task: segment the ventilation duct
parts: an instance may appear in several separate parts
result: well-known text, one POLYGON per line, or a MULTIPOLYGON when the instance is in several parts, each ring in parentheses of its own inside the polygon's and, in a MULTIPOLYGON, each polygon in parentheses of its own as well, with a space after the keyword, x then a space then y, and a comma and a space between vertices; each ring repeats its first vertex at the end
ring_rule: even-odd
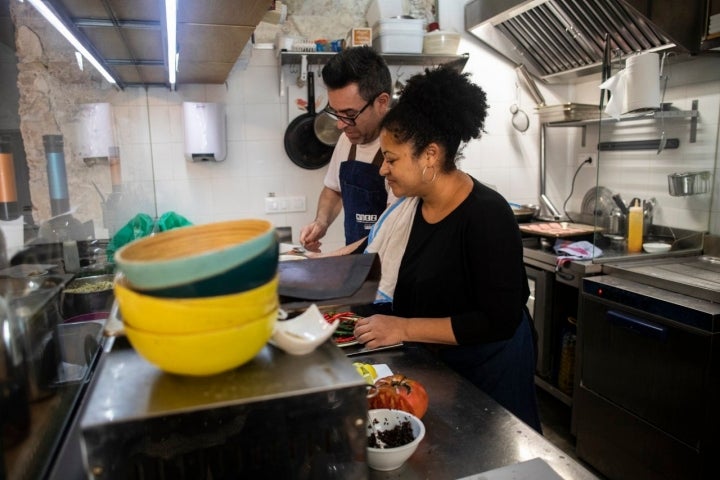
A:
POLYGON ((599 72, 602 66, 604 39, 607 33, 615 58, 623 58, 636 52, 672 50, 688 54, 698 54, 701 45, 702 27, 706 13, 705 0, 533 0, 529 1, 507 0, 473 0, 465 6, 465 26, 470 33, 514 63, 524 65, 532 75, 549 83, 568 82, 577 77, 599 72))

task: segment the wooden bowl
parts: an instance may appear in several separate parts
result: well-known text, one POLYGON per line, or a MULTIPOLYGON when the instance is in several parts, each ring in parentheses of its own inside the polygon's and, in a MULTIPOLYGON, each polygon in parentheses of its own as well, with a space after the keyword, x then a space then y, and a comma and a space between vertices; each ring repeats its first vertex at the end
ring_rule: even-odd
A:
POLYGON ((164 296, 203 296, 228 294, 263 284, 273 277, 277 268, 278 244, 274 228, 269 221, 255 219, 245 219, 177 228, 151 236, 138 239, 119 249, 114 256, 118 271, 123 273, 134 290, 151 291, 164 296), (192 293, 193 286, 197 287, 198 292, 192 293))

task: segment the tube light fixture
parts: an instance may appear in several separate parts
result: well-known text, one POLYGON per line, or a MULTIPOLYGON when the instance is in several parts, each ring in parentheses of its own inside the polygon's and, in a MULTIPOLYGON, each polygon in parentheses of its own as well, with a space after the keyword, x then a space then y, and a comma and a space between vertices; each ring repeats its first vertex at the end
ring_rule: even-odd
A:
POLYGON ((176 82, 177 60, 177 0, 165 0, 166 19, 167 39, 168 78, 170 85, 170 89, 173 90, 176 82))
POLYGON ((51 9, 41 0, 28 0, 43 17, 60 33, 98 70, 107 81, 112 84, 118 84, 115 79, 90 52, 55 13, 52 9, 51 9))

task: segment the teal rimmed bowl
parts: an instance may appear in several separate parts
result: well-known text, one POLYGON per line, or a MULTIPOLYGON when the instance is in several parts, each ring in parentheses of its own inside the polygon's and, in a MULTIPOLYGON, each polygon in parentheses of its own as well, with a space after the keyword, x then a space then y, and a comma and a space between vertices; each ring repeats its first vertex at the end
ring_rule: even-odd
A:
POLYGON ((176 298, 206 297, 228 295, 251 290, 269 282, 277 273, 279 258, 279 245, 274 241, 269 247, 258 255, 226 271, 207 278, 165 288, 140 290, 145 294, 157 297, 176 298))
POLYGON ((133 241, 117 251, 114 258, 119 272, 123 273, 132 288, 152 295, 178 297, 208 296, 235 293, 267 283, 276 274, 278 259, 278 243, 274 227, 269 221, 256 219, 244 219, 177 228, 133 241))

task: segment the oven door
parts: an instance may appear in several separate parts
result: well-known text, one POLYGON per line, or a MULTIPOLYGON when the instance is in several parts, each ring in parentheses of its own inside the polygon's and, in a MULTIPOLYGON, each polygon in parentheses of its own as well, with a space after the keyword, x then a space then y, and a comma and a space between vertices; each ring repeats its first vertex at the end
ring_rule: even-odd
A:
POLYGON ((706 411, 704 393, 707 383, 707 369, 710 361, 711 337, 709 333, 685 327, 671 321, 618 305, 609 304, 593 299, 584 298, 582 314, 582 385, 592 391, 692 446, 699 443, 702 420, 706 411))
POLYGON ((585 278, 579 312, 578 341, 580 352, 580 385, 574 397, 573 417, 577 455, 610 478, 640 480, 717 478, 717 453, 720 449, 717 438, 718 417, 715 412, 718 395, 717 369, 719 360, 713 354, 714 332, 683 323, 706 315, 696 300, 666 291, 607 276, 585 278))

